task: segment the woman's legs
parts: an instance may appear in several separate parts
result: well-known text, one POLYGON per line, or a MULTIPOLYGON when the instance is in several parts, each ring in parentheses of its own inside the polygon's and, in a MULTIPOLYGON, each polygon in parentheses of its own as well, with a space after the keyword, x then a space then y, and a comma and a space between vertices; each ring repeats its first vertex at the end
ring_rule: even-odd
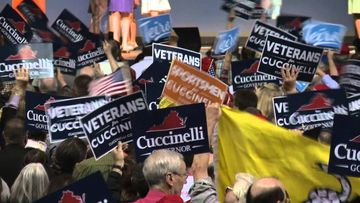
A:
POLYGON ((121 17, 120 12, 112 12, 110 16, 110 31, 114 32, 113 33, 113 39, 116 41, 120 42, 120 28, 121 30, 120 25, 121 17))
POLYGON ((136 42, 137 27, 136 22, 134 17, 134 13, 130 13, 130 17, 129 15, 130 21, 130 37, 128 41, 129 41, 129 44, 136 48, 137 46, 138 48, 138 46, 136 42))
MULTIPOLYGON (((128 51, 132 49, 133 48, 128 45, 127 40, 129 35, 130 25, 129 13, 121 13, 121 20, 122 42, 122 47, 124 51, 128 51)), ((115 33, 114 34, 115 36, 115 33)))

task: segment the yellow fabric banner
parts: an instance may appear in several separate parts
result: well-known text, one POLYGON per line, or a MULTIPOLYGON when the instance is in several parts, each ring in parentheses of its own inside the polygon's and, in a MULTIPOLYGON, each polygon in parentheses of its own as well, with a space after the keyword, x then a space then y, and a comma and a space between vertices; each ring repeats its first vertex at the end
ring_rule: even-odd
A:
POLYGON ((222 107, 222 115, 219 122, 218 128, 219 132, 218 137, 217 188, 219 195, 220 201, 223 202, 225 188, 232 185, 235 180, 235 174, 242 172, 250 173, 258 178, 263 177, 276 177, 283 182, 288 192, 293 203, 308 202, 343 202, 351 200, 355 197, 360 195, 360 179, 331 174, 327 174, 327 165, 329 158, 330 147, 324 145, 283 128, 278 127, 269 122, 260 119, 252 115, 232 109, 226 107, 222 107))

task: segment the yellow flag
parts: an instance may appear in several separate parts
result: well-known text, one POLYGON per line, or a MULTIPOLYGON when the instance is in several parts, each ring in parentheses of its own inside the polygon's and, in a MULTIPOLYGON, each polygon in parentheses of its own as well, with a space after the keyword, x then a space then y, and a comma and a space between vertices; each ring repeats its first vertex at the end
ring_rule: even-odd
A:
POLYGON ((242 172, 250 173, 258 178, 263 177, 276 177, 283 182, 288 192, 293 203, 308 202, 343 202, 351 200, 360 195, 360 179, 331 174, 326 173, 329 157, 330 147, 324 145, 283 128, 278 127, 269 122, 260 119, 250 114, 223 107, 222 114, 218 127, 219 132, 218 139, 217 185, 220 201, 223 202, 225 188, 232 185, 235 180, 235 174, 242 172), (329 199, 333 201, 325 201, 329 199))

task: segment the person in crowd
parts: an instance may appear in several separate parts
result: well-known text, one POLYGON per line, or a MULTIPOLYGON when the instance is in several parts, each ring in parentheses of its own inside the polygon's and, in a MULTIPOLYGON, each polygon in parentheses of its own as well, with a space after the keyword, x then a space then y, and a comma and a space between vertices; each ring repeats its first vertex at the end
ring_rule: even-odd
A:
POLYGON ((56 176, 51 179, 47 189, 47 194, 50 194, 59 190, 75 182, 75 179, 70 175, 72 174, 62 174, 57 176, 56 176))
POLYGON ((235 178, 236 180, 232 187, 227 187, 226 191, 225 192, 225 196, 224 203, 246 203, 246 196, 248 189, 250 186, 250 185, 254 183, 255 179, 256 178, 251 175, 246 173, 239 173, 238 175, 237 173, 235 178))
POLYGON ((47 146, 46 141, 47 135, 45 132, 37 131, 27 131, 27 142, 25 148, 30 149, 38 149, 44 152, 46 152, 47 146))
POLYGON ((168 0, 142 0, 141 3, 141 14, 145 16, 151 16, 151 17, 160 15, 161 14, 165 14, 170 12, 171 8, 168 0))
POLYGON ((134 8, 132 12, 131 12, 129 16, 130 20, 130 34, 128 38, 128 44, 134 48, 134 49, 138 48, 138 45, 136 41, 137 30, 137 26, 135 17, 134 10, 138 8, 140 5, 140 0, 133 0, 134 2, 134 8))
POLYGON ((0 178, 0 203, 7 203, 10 197, 10 190, 8 186, 5 181, 0 178))
POLYGON ((78 138, 74 137, 64 140, 56 149, 55 154, 53 160, 53 167, 55 175, 66 174, 72 174, 76 164, 82 161, 86 158, 87 151, 87 147, 84 141, 78 138))
POLYGON ((5 139, 6 146, 0 152, 0 175, 3 179, 8 185, 12 185, 18 175, 23 167, 24 159, 26 152, 25 148, 26 140, 26 133, 24 127, 24 123, 23 119, 17 117, 11 119, 6 123, 5 128, 3 132, 3 135, 5 139))
POLYGON ((266 177, 256 180, 249 188, 246 197, 246 203, 290 203, 290 199, 286 190, 282 182, 279 180, 275 178, 270 177, 266 177))
POLYGON ((48 176, 42 164, 38 163, 30 163, 23 168, 18 176, 15 181, 11 188, 11 192, 10 201, 12 203, 31 203, 41 198, 46 195, 46 191, 49 184, 48 176))
POLYGON ((121 45, 122 43, 122 51, 127 52, 131 51, 135 48, 128 44, 128 39, 130 27, 130 20, 129 16, 133 11, 134 5, 134 1, 132 0, 110 0, 109 3, 109 11, 111 12, 110 17, 110 29, 113 33, 113 39, 119 42, 120 42, 120 31, 121 29, 122 40, 121 45))
POLYGON ((89 27, 89 31, 95 34, 99 34, 101 31, 100 26, 101 28, 101 19, 105 14, 107 11, 108 5, 108 1, 100 0, 90 0, 89 10, 91 14, 91 18, 89 27))
POLYGON ((234 107, 236 107, 238 109, 243 111, 244 110, 249 107, 253 107, 255 108, 257 107, 258 99, 254 91, 250 89, 240 89, 242 90, 237 90, 234 94, 234 107))

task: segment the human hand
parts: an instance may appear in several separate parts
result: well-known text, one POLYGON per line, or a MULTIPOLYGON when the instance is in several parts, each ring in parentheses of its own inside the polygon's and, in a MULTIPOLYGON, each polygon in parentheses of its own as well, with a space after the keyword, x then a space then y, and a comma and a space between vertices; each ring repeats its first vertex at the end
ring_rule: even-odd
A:
POLYGON ((294 68, 286 68, 284 66, 281 70, 282 77, 283 81, 283 86, 284 90, 288 93, 296 93, 296 80, 300 71, 298 69, 294 68))
POLYGON ((106 55, 111 54, 109 55, 113 54, 111 52, 111 46, 106 40, 104 41, 103 42, 103 48, 106 55))
POLYGON ((14 70, 14 74, 16 81, 16 86, 20 88, 25 90, 26 87, 29 81, 29 70, 30 69, 21 67, 19 68, 14 70))
POLYGON ((124 150, 126 150, 128 146, 128 144, 123 143, 120 141, 119 140, 117 147, 113 149, 112 153, 115 166, 116 165, 118 165, 122 167, 124 166, 124 159, 127 155, 128 154, 124 153, 124 150))

